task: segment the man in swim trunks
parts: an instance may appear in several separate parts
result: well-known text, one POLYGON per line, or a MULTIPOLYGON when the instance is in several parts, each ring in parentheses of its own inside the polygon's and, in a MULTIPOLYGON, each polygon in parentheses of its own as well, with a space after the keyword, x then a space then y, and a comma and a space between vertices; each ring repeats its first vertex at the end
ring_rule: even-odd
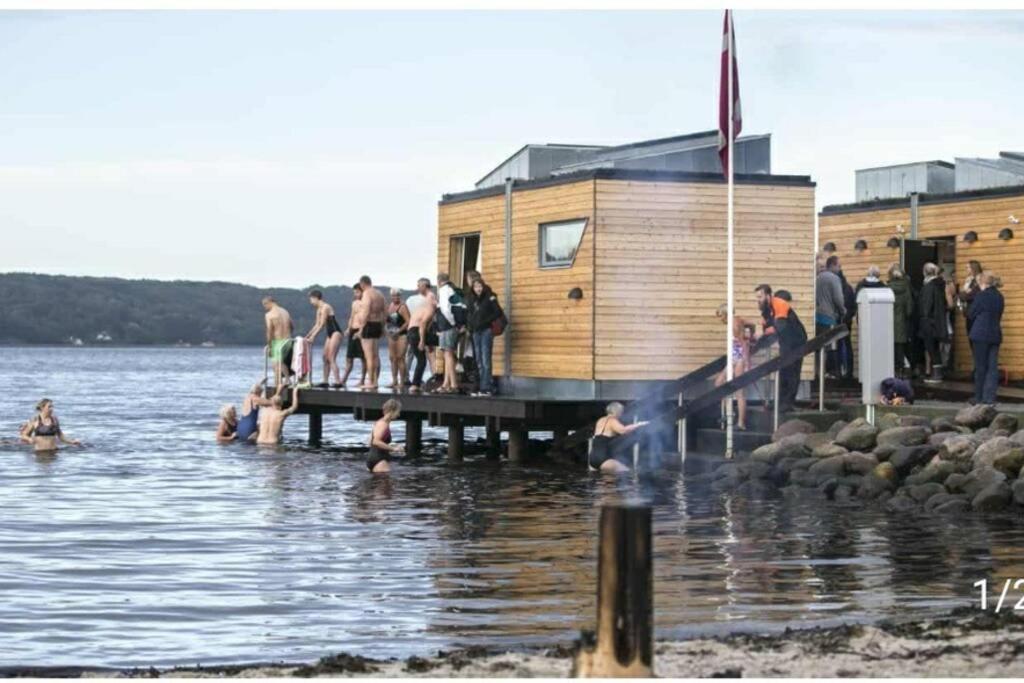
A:
POLYGON ((358 334, 357 321, 361 315, 361 299, 362 295, 360 283, 356 283, 352 288, 352 307, 346 329, 348 340, 346 347, 346 357, 344 373, 340 383, 342 387, 346 385, 355 360, 360 360, 362 370, 359 387, 366 383, 366 364, 358 334))
POLYGON ((283 353, 285 344, 292 336, 294 332, 294 326, 290 314, 270 296, 266 296, 261 300, 265 311, 266 338, 268 354, 274 366, 276 387, 280 387, 283 382, 285 369, 283 361, 283 353))
POLYGON ((285 420, 298 409, 298 386, 293 389, 291 402, 288 408, 284 409, 284 398, 280 395, 284 385, 278 385, 277 391, 271 401, 271 405, 265 408, 261 412, 259 423, 259 433, 256 444, 263 445, 280 445, 285 420))
POLYGON ((430 289, 429 280, 423 278, 418 282, 419 290, 423 296, 422 300, 411 314, 408 330, 408 345, 413 351, 415 359, 415 367, 410 387, 411 391, 418 392, 421 388, 424 371, 427 365, 427 354, 432 352, 438 342, 436 334, 431 333, 431 326, 437 307, 437 299, 430 289))
POLYGON ((366 381, 361 385, 361 389, 376 389, 379 383, 380 363, 380 340, 383 336, 385 319, 387 315, 387 301, 383 294, 374 288, 370 277, 365 275, 360 278, 360 287, 362 291, 362 299, 358 321, 360 330, 359 335, 366 364, 368 376, 366 381))

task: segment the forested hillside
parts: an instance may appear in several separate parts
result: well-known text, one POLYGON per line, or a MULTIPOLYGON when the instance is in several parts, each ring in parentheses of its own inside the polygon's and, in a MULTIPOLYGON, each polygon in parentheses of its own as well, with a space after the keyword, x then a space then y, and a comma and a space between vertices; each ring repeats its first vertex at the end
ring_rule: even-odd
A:
POLYGON ((222 282, 163 281, 0 273, 0 344, 66 344, 77 338, 86 344, 167 345, 176 343, 230 345, 264 344, 262 297, 269 293, 292 314, 298 332, 305 333, 311 326, 314 314, 306 293, 314 287, 321 288, 328 303, 334 306, 340 323, 345 325, 351 308, 351 289, 347 286, 320 287, 315 284, 304 290, 280 288, 263 289, 245 285, 222 282))

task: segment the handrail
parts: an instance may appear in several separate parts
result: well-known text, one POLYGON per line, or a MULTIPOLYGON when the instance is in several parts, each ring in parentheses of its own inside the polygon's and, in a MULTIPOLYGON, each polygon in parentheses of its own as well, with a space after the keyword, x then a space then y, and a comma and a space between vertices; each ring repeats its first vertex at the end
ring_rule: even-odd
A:
POLYGON ((818 352, 826 346, 849 335, 849 329, 844 325, 839 325, 805 343, 803 346, 784 355, 777 356, 743 373, 731 381, 713 389, 680 406, 675 406, 651 418, 648 424, 630 433, 614 438, 612 447, 618 449, 626 448, 633 445, 639 441, 641 432, 654 426, 667 422, 671 424, 683 419, 689 415, 716 404, 727 397, 782 368, 800 360, 807 355, 818 352))
MULTIPOLYGON (((621 419, 628 422, 644 409, 661 403, 710 378, 725 368, 726 356, 722 355, 694 370, 633 400, 626 406, 621 419)), ((571 448, 584 442, 592 436, 594 425, 592 424, 575 431, 561 442, 562 448, 571 448)), ((772 333, 761 337, 755 341, 750 350, 751 356, 776 342, 776 335, 772 333)))

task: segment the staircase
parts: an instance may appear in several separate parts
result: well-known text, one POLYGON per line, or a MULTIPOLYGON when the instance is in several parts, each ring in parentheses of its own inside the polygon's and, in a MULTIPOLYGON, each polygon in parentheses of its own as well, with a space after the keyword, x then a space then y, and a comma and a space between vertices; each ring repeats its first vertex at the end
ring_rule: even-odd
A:
MULTIPOLYGON (((771 442, 773 431, 773 411, 768 407, 757 405, 748 405, 747 416, 747 431, 734 430, 734 449, 737 454, 747 454, 759 447, 771 442)), ((726 443, 726 432, 720 425, 720 411, 713 407, 699 413, 695 418, 696 428, 691 434, 691 444, 697 452, 708 454, 724 454, 726 443)), ((798 410, 780 416, 780 424, 790 419, 800 419, 814 424, 818 431, 826 431, 836 421, 842 418, 840 411, 828 410, 821 412, 814 410, 798 410)))

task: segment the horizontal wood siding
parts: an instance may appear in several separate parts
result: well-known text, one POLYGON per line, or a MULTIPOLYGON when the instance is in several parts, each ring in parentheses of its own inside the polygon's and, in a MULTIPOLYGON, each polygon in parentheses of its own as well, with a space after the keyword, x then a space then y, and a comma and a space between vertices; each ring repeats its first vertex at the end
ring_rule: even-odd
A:
MULTIPOLYGON (((725 300, 726 272, 726 186, 717 184, 597 180, 596 277, 597 281, 595 375, 598 380, 676 378, 724 352, 726 330, 713 314, 725 300)), ((738 314, 759 322, 753 288, 763 282, 791 291, 796 309, 809 329, 813 322, 814 188, 809 186, 737 185, 735 195, 736 236, 735 251, 735 298, 738 314)), ((813 372, 809 362, 805 364, 805 377, 813 372)))
MULTIPOLYGON (((920 205, 918 220, 918 237, 922 239, 945 237, 956 237, 956 258, 955 269, 958 285, 962 283, 967 274, 969 260, 979 260, 984 268, 996 272, 1002 279, 1006 308, 1004 316, 1004 341, 1000 354, 999 365, 1007 370, 1013 379, 1024 379, 1024 317, 1024 292, 1017 271, 1024 252, 1024 229, 1010 224, 1007 218, 1011 215, 1024 220, 1024 195, 1012 197, 983 198, 943 203, 928 203, 920 205), (1008 241, 998 240, 998 233, 1007 226, 1015 231, 1015 238, 1008 241), (963 243, 962 237, 969 229, 978 233, 978 241, 972 244, 963 243)), ((910 209, 904 208, 820 216, 820 242, 835 241, 847 277, 855 284, 864 274, 868 266, 874 264, 884 269, 899 258, 898 250, 885 248, 886 241, 896 234, 896 224, 904 224, 908 237, 910 230, 910 209), (859 255, 853 249, 855 240, 866 239, 870 248, 859 255)), ((954 341, 955 371, 968 374, 973 366, 963 316, 957 314, 954 341)))

